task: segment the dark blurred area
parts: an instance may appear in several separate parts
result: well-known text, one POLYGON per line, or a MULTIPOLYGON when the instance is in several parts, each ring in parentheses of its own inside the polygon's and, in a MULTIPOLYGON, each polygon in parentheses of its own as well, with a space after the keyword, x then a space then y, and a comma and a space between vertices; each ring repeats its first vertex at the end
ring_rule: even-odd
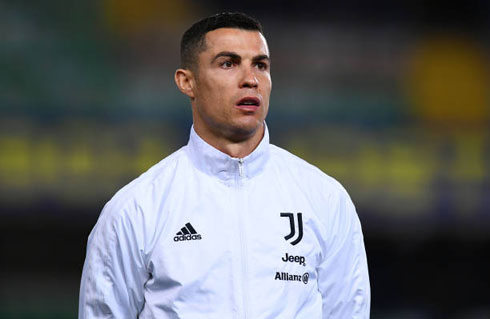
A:
POLYGON ((490 2, 486 1, 298 1, 247 1, 242 4, 231 4, 227 1, 112 0, 90 1, 0 1, 0 318, 76 318, 79 283, 87 238, 105 202, 122 186, 187 142, 191 121, 190 105, 173 83, 173 74, 179 63, 179 40, 186 28, 197 19, 221 11, 245 11, 261 20, 271 50, 273 87, 268 123, 272 142, 304 158, 340 181, 350 193, 363 224, 372 284, 372 318, 490 318, 490 68, 490 2))

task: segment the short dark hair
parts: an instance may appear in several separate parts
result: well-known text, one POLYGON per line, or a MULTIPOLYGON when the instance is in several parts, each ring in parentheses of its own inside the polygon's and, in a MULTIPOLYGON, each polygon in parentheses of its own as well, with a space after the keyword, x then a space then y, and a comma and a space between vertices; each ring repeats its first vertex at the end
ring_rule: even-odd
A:
POLYGON ((257 31, 263 33, 261 25, 259 21, 243 13, 237 12, 232 13, 228 12, 224 12, 202 19, 191 26, 182 36, 180 49, 181 61, 181 67, 185 69, 191 69, 196 66, 198 54, 206 49, 205 36, 208 32, 221 28, 233 28, 253 31, 257 31))

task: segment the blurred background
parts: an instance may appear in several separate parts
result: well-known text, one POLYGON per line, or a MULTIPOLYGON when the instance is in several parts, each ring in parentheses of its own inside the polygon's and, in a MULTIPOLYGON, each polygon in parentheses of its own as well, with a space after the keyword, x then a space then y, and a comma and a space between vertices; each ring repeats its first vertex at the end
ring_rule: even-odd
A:
POLYGON ((231 4, 227 1, 116 0, 52 1, 3 0, 0 9, 0 318, 76 318, 79 285, 87 238, 105 202, 121 187, 187 142, 191 121, 190 104, 174 85, 173 74, 179 63, 179 40, 185 29, 198 19, 217 12, 241 10, 258 18, 262 22, 272 55, 273 90, 268 121, 272 142, 301 156, 340 181, 350 193, 363 224, 372 284, 372 318, 490 318, 490 77, 490 1, 314 1, 247 1, 243 4, 231 4))

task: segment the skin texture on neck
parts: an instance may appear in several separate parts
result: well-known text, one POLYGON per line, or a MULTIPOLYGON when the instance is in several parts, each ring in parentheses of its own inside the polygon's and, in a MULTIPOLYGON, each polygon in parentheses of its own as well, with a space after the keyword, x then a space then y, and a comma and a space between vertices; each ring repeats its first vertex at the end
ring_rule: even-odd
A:
POLYGON ((269 52, 265 39, 260 32, 229 28, 222 28, 208 32, 205 37, 206 45, 204 50, 197 55, 197 66, 196 70, 186 69, 178 69, 175 74, 175 80, 180 90, 190 98, 192 108, 194 127, 197 134, 210 145, 232 157, 242 158, 248 155, 257 147, 264 135, 265 127, 264 121, 268 111, 271 88, 270 63, 269 52))

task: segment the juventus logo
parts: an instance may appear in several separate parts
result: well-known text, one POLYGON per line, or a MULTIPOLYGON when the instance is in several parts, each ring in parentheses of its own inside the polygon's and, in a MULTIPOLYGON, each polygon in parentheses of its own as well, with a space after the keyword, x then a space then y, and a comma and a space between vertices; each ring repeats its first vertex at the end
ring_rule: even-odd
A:
MULTIPOLYGON (((280 213, 281 218, 282 217, 287 217, 289 218, 290 228, 290 233, 284 237, 287 242, 290 239, 295 235, 296 231, 295 223, 294 218, 294 214, 292 213, 287 212, 284 212, 280 213)), ((303 236, 303 228, 302 217, 302 213, 297 213, 296 216, 297 216, 298 232, 298 236, 295 240, 290 242, 290 244, 294 245, 298 244, 301 240, 303 236)))

